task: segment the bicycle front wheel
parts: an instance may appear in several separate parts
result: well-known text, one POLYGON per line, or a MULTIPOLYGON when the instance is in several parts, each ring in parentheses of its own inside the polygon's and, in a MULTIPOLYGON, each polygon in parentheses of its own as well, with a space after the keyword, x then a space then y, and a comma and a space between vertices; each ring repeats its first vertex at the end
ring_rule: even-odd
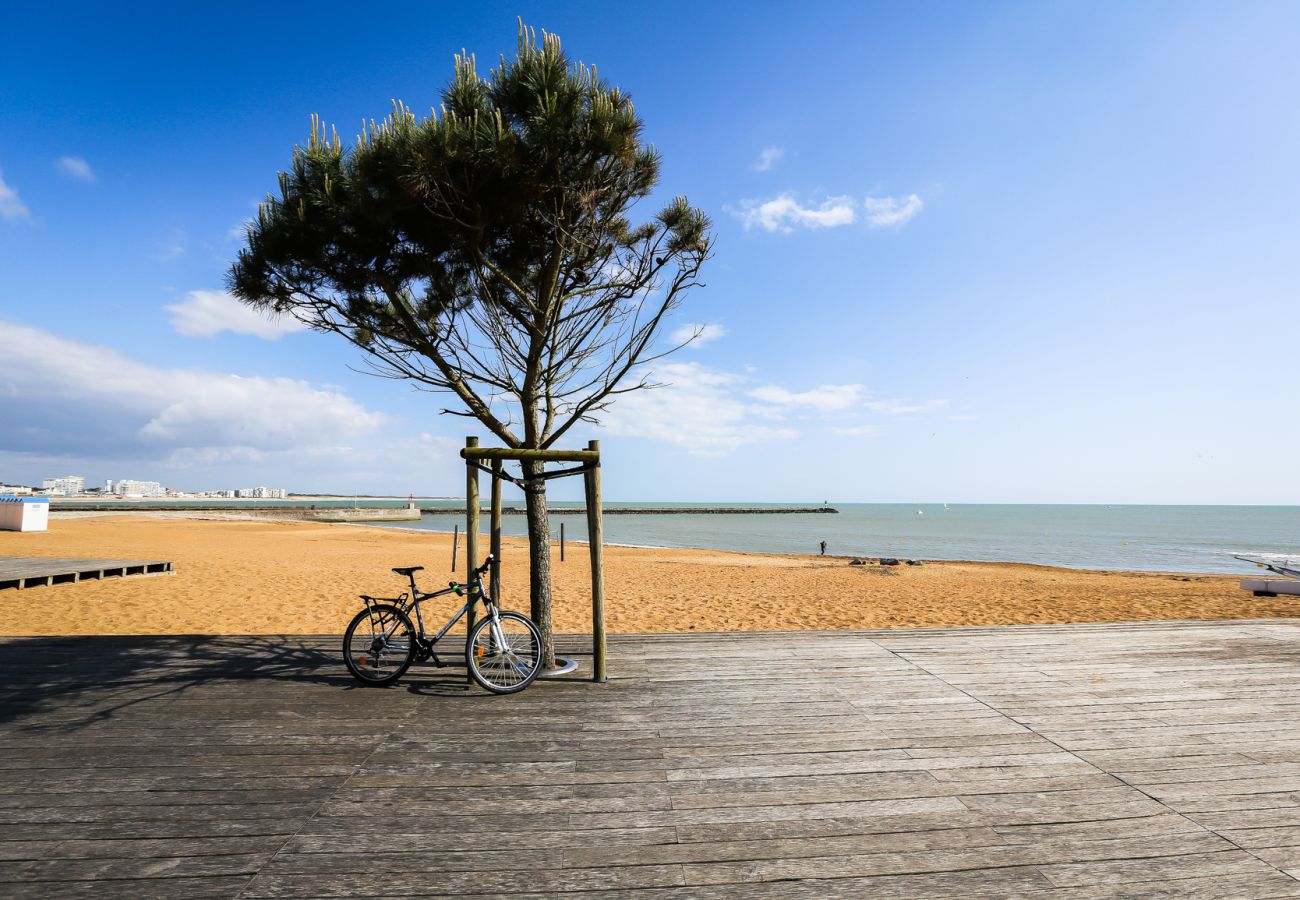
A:
POLYGON ((412 663, 416 649, 413 626, 406 614, 393 605, 375 605, 359 612, 347 627, 343 643, 344 660, 351 674, 361 683, 372 686, 383 686, 394 683, 402 676, 412 663))
POLYGON ((496 623, 490 616, 479 622, 468 636, 466 654, 468 670, 473 679, 486 690, 499 694, 515 693, 527 687, 537 676, 541 661, 541 636, 534 624, 525 616, 512 612, 502 612, 496 623))

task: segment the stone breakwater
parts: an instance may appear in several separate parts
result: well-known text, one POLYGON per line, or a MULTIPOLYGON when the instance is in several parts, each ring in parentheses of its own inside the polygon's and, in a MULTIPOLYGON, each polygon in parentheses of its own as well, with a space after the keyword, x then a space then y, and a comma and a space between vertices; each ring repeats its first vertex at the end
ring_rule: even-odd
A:
POLYGON ((77 518, 89 515, 122 514, 142 514, 154 517, 216 520, 307 521, 331 523, 346 522, 386 522, 419 521, 420 510, 404 507, 359 507, 283 508, 209 507, 196 506, 180 507, 99 508, 82 506, 75 509, 57 508, 51 512, 52 519, 77 518))
MULTIPOLYGON (((605 516, 616 515, 742 515, 765 514, 838 514, 838 510, 831 507, 643 507, 634 508, 605 506, 602 511, 605 516)), ((586 515, 586 507, 563 507, 549 506, 548 515, 586 515)), ((440 508, 422 508, 423 515, 464 515, 464 508, 440 508)), ((522 507, 503 507, 503 515, 523 515, 527 511, 522 507)), ((490 515, 490 507, 485 506, 480 509, 481 515, 490 515)))
MULTIPOLYGON (((140 513, 165 516, 171 515, 188 518, 282 520, 333 522, 381 522, 418 521, 422 516, 465 516, 464 506, 440 507, 399 507, 287 506, 271 507, 198 505, 194 504, 143 505, 78 503, 52 506, 51 514, 54 518, 123 513, 140 513)), ((632 515, 733 515, 836 514, 840 511, 832 507, 771 506, 767 507, 606 507, 602 509, 605 516, 632 515)), ((550 506, 549 515, 586 516, 586 507, 550 506)), ((523 515, 527 511, 521 506, 505 506, 502 515, 510 516, 523 515)), ((490 506, 482 506, 480 512, 481 516, 491 516, 490 506)))

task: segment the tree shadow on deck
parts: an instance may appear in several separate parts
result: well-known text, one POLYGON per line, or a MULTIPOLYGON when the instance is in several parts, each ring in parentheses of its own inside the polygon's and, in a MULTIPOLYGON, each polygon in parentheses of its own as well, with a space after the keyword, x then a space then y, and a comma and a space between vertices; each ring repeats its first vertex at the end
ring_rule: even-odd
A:
POLYGON ((271 681, 320 686, 345 691, 407 691, 426 696, 464 697, 469 694, 463 668, 414 667, 397 687, 385 689, 362 686, 345 670, 335 639, 294 636, 107 636, 10 638, 0 641, 0 726, 61 709, 75 714, 50 722, 32 722, 18 726, 34 730, 75 729, 112 719, 117 714, 140 703, 175 698, 195 688, 271 681), (94 706, 83 715, 75 715, 77 706, 94 706))

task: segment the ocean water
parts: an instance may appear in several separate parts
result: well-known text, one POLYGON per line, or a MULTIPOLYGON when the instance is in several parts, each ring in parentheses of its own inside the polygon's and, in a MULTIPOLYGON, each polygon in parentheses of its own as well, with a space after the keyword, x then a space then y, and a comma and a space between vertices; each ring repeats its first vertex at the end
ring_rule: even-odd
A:
MULTIPOLYGON (((817 553, 819 541, 826 540, 829 555, 1023 562, 1081 568, 1244 574, 1260 571, 1231 557, 1236 553, 1300 559, 1300 507, 1080 505, 899 504, 834 503, 839 514, 739 515, 607 515, 604 520, 606 543, 643 546, 688 547, 767 553, 817 553)), ((552 528, 557 536, 562 522, 568 539, 586 541, 586 523, 583 515, 553 515, 552 528)), ((401 523, 400 527, 450 532, 463 518, 426 514, 419 523, 401 523)), ((526 534, 524 517, 507 515, 502 521, 505 535, 526 534)), ((666 503, 608 503, 607 508, 666 507, 666 503)), ((763 506, 759 504, 678 504, 682 506, 763 506)))

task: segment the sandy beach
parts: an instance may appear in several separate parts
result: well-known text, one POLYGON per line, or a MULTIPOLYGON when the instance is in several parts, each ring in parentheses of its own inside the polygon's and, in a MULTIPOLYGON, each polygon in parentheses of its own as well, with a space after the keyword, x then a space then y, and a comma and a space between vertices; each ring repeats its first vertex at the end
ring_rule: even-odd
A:
MULTIPOLYGON (((928 562, 918 567, 849 566, 847 559, 687 550, 606 548, 608 628, 622 633, 748 630, 786 630, 1300 616, 1300 598, 1254 598, 1239 589, 1237 576, 1086 571, 1004 563, 928 562)), ((47 533, 0 533, 0 555, 162 559, 174 561, 176 574, 4 591, 0 596, 0 635, 337 633, 359 607, 358 593, 395 596, 404 582, 389 571, 392 566, 425 565, 419 584, 427 590, 464 577, 463 542, 458 573, 450 572, 451 536, 426 532, 311 523, 199 520, 132 515, 55 519, 47 533)), ((581 633, 590 629, 589 575, 586 545, 570 545, 563 564, 555 550, 556 630, 581 633)), ((505 540, 503 587, 506 607, 527 610, 527 560, 524 542, 505 540)))

